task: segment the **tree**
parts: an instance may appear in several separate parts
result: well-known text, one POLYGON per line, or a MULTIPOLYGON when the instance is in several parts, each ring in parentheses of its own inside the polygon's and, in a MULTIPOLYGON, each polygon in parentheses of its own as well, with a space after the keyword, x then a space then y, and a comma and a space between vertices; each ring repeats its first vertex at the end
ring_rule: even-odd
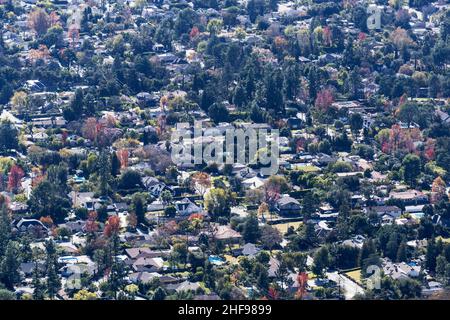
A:
POLYGON ((11 239, 11 223, 9 214, 8 209, 6 204, 2 204, 0 212, 0 257, 2 257, 6 249, 7 245, 11 239))
POLYGON ((243 237, 246 242, 255 243, 256 243, 259 238, 261 233, 260 232, 258 219, 256 215, 254 214, 250 214, 246 219, 243 230, 243 237))
POLYGON ((333 92, 331 89, 325 88, 327 89, 323 89, 317 93, 317 96, 315 102, 315 106, 321 111, 325 113, 334 101, 334 97, 333 92))
POLYGON ((428 270, 432 272, 436 271, 436 260, 439 254, 437 246, 435 241, 433 237, 432 239, 428 241, 425 258, 425 265, 428 270))
POLYGON ((18 243, 14 241, 9 241, 9 242, 6 248, 5 253, 1 261, 0 266, 0 279, 7 289, 14 289, 14 285, 20 281, 19 266, 20 266, 19 253, 20 252, 18 243))
POLYGON ((85 289, 80 290, 74 294, 74 300, 97 300, 97 296, 96 294, 85 289))
POLYGON ((45 261, 47 279, 46 284, 47 293, 50 299, 53 299, 61 287, 61 280, 59 277, 58 272, 57 255, 55 245, 53 241, 54 240, 50 240, 45 243, 46 253, 46 263, 45 261))
POLYGON ((39 36, 41 36, 45 34, 50 26, 51 26, 51 21, 49 15, 43 10, 39 8, 30 13, 28 17, 28 24, 30 28, 34 30, 35 33, 39 36))
POLYGON ((9 174, 8 181, 8 190, 14 193, 15 193, 19 190, 21 180, 24 176, 24 172, 21 167, 15 164, 11 167, 9 174))
POLYGON ((0 289, 0 301, 5 300, 16 300, 16 296, 14 292, 4 289, 0 289))
POLYGON ((121 162, 117 154, 117 152, 112 152, 111 157, 111 175, 115 177, 116 176, 120 173, 121 166, 121 162))
POLYGON ((140 188, 142 185, 141 177, 138 171, 132 170, 130 170, 130 169, 123 172, 119 179, 119 188, 125 189, 129 189, 140 188))
POLYGON ((104 196, 108 194, 110 190, 111 172, 111 160, 109 155, 106 151, 102 151, 99 155, 96 162, 99 178, 99 190, 100 194, 104 196))
POLYGON ((224 122, 228 121, 229 113, 227 108, 226 107, 223 103, 213 103, 208 109, 208 114, 210 117, 215 123, 224 122))
POLYGON ((351 130, 355 136, 363 127, 363 119, 360 113, 352 113, 350 116, 349 123, 350 121, 350 126, 351 130))
POLYGON ((203 196, 204 196, 206 192, 211 186, 211 178, 207 173, 203 172, 195 172, 191 177, 191 187, 198 193, 203 196))
POLYGON ((129 154, 128 150, 124 149, 121 149, 116 152, 116 153, 119 159, 121 166, 121 168, 127 168, 128 166, 128 162, 129 154))
POLYGON ((45 296, 45 289, 44 285, 41 281, 41 273, 39 269, 38 264, 36 261, 34 264, 32 279, 33 293, 33 299, 36 300, 43 300, 45 296))
POLYGON ((409 128, 414 120, 416 118, 419 111, 417 104, 413 103, 405 103, 401 105, 399 109, 398 114, 399 119, 407 124, 409 128))
POLYGON ((11 98, 10 102, 12 105, 12 110, 17 113, 20 114, 26 112, 28 103, 28 96, 26 92, 22 91, 16 91, 11 98))
POLYGON ((145 223, 145 216, 146 210, 145 205, 145 201, 142 195, 141 195, 137 193, 133 195, 132 201, 132 205, 133 211, 137 218, 138 223, 145 223))
POLYGON ((120 225, 120 218, 116 215, 111 215, 113 216, 109 216, 105 226, 104 232, 105 236, 106 236, 109 238, 114 235, 116 235, 119 233, 120 225))
POLYGON ((312 267, 312 271, 317 275, 321 277, 323 277, 324 273, 324 271, 329 265, 329 252, 327 247, 323 246, 318 250, 314 256, 314 262, 312 267))
POLYGON ((230 213, 230 208, 231 202, 230 204, 231 197, 226 191, 221 188, 213 188, 205 195, 205 207, 210 214, 211 214, 213 218, 217 218, 223 216, 228 217, 230 213))
POLYGON ((37 185, 32 191, 31 195, 28 201, 29 206, 31 211, 35 213, 39 216, 45 216, 49 215, 53 220, 58 223, 63 221, 66 216, 71 205, 67 195, 61 192, 58 187, 47 180, 44 180, 37 185))
POLYGON ((4 152, 11 149, 17 149, 18 147, 18 132, 14 125, 10 122, 6 120, 7 121, 1 121, 0 124, 0 152, 4 152))
POLYGON ((173 197, 172 193, 168 190, 164 190, 161 194, 161 199, 164 204, 164 205, 168 205, 172 202, 173 198, 173 197))
POLYGON ((154 292, 152 296, 152 300, 164 300, 167 295, 166 291, 161 287, 159 286, 154 292))
POLYGON ((222 29, 223 25, 223 21, 218 19, 212 19, 208 22, 207 26, 207 30, 211 35, 212 36, 216 36, 222 29))
POLYGON ((414 186, 416 183, 416 181, 421 172, 421 162, 420 158, 416 155, 412 154, 407 154, 409 155, 406 155, 402 162, 403 172, 403 178, 410 186, 414 186))
POLYGON ((261 240, 263 247, 267 248, 267 249, 271 250, 277 246, 281 243, 283 239, 281 234, 279 230, 269 225, 264 225, 264 226, 260 228, 261 240))
POLYGON ((399 246, 398 249, 397 254, 396 261, 401 262, 406 262, 407 260, 407 246, 405 241, 402 241, 399 246))
POLYGON ((447 193, 446 188, 446 184, 444 180, 439 176, 433 180, 432 187, 432 193, 431 200, 434 204, 438 203, 443 199, 444 199, 447 193))

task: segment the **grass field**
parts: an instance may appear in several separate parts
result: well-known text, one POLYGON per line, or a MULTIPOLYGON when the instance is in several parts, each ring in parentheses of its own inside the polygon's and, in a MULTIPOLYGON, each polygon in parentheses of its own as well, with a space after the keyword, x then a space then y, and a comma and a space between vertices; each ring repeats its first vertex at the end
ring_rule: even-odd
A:
POLYGON ((361 275, 361 269, 357 269, 357 270, 346 272, 345 274, 357 283, 360 284, 362 284, 361 275))
POLYGON ((295 231, 302 223, 301 221, 297 222, 293 222, 278 224, 274 224, 273 227, 280 231, 282 234, 286 233, 289 227, 293 226, 295 231))

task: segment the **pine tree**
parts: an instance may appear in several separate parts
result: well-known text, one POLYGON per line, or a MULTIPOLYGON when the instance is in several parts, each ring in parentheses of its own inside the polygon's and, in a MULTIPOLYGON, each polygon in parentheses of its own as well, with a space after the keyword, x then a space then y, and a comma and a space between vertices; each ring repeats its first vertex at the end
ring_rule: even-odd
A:
POLYGON ((33 299, 36 300, 43 300, 45 296, 45 289, 44 284, 40 281, 41 275, 38 266, 37 262, 35 262, 35 265, 33 270, 32 285, 34 289, 33 294, 33 299))
POLYGON ((19 282, 20 280, 19 268, 20 264, 19 255, 19 246, 17 242, 13 241, 9 241, 5 251, 5 253, 0 264, 0 279, 7 289, 13 289, 15 284, 19 282))
POLYGON ((400 244, 400 246, 398 248, 396 260, 399 262, 403 262, 407 261, 407 247, 406 242, 402 241, 400 244))
POLYGON ((7 208, 5 204, 4 203, 0 211, 0 257, 3 255, 6 249, 8 243, 11 238, 11 223, 9 215, 7 208))
POLYGON ((58 272, 57 258, 56 249, 53 240, 49 240, 51 241, 46 242, 46 272, 47 278, 46 287, 48 296, 52 299, 55 297, 58 291, 61 287, 61 281, 59 277, 58 272))

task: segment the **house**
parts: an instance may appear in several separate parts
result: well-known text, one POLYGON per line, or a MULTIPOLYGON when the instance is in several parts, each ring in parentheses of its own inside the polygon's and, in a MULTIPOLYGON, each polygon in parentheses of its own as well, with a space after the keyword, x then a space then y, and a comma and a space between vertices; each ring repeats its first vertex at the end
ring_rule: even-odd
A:
POLYGON ((163 269, 164 265, 164 263, 163 259, 158 257, 152 258, 142 257, 138 257, 132 264, 132 269, 135 271, 139 272, 143 271, 150 272, 157 272, 163 269))
POLYGON ((411 190, 401 191, 392 191, 389 195, 389 199, 399 200, 403 202, 403 204, 408 205, 427 204, 429 201, 428 197, 422 192, 417 190, 409 189, 411 190))
POLYGON ((43 237, 47 235, 49 231, 47 227, 40 221, 36 219, 28 219, 22 218, 15 224, 15 228, 21 233, 30 233, 39 237, 43 237))
POLYGON ((368 207, 364 209, 365 213, 369 213, 374 212, 380 217, 381 216, 388 215, 395 219, 396 218, 400 217, 402 210, 396 206, 375 206, 371 207, 368 207))
POLYGON ((421 270, 420 266, 413 264, 408 264, 404 262, 398 263, 392 263, 389 259, 385 259, 383 266, 383 271, 385 275, 390 277, 396 280, 415 278, 419 276, 421 270))
POLYGON ((285 215, 300 214, 301 208, 302 208, 299 202, 295 199, 289 196, 285 195, 286 196, 282 196, 275 204, 275 208, 281 215, 285 215))
POLYGON ((163 286, 165 286, 169 284, 179 283, 180 279, 168 275, 164 275, 156 272, 150 272, 144 271, 142 272, 135 272, 130 274, 129 277, 130 281, 134 283, 141 283, 146 284, 150 283, 153 279, 158 279, 159 283, 163 286))
POLYGON ((257 189, 263 186, 264 184, 264 179, 263 179, 256 176, 255 177, 249 178, 242 181, 241 183, 244 189, 251 189, 249 190, 257 189))
POLYGON ((166 289, 169 291, 183 292, 184 291, 194 291, 194 292, 201 288, 200 284, 197 282, 191 282, 187 280, 177 284, 170 284, 166 286, 166 289))
POLYGON ((174 204, 178 215, 184 216, 188 216, 195 213, 203 213, 203 209, 187 198, 182 198, 184 199, 175 202, 174 204))
POLYGON ((361 249, 366 238, 363 236, 361 235, 357 235, 353 237, 342 242, 342 245, 347 246, 353 247, 361 249))
POLYGON ((246 243, 242 248, 242 252, 241 250, 242 255, 249 257, 254 257, 260 250, 260 249, 256 247, 256 245, 252 243, 246 243))
POLYGON ((230 242, 238 242, 242 239, 242 235, 238 232, 232 229, 230 226, 226 225, 217 225, 212 233, 213 238, 219 241, 230 242))
POLYGON ((173 195, 173 192, 171 188, 167 186, 164 182, 161 182, 157 179, 153 177, 144 177, 142 180, 144 186, 152 196, 158 198, 161 194, 162 192, 166 190, 172 193, 173 195))

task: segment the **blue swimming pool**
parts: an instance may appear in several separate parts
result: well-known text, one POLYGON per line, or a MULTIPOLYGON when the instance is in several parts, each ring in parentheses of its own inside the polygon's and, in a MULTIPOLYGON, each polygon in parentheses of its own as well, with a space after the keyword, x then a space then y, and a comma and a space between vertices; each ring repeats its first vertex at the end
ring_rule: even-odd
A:
POLYGON ((213 255, 211 255, 210 257, 209 255, 208 261, 214 264, 219 265, 223 264, 225 261, 221 258, 217 256, 213 255))

